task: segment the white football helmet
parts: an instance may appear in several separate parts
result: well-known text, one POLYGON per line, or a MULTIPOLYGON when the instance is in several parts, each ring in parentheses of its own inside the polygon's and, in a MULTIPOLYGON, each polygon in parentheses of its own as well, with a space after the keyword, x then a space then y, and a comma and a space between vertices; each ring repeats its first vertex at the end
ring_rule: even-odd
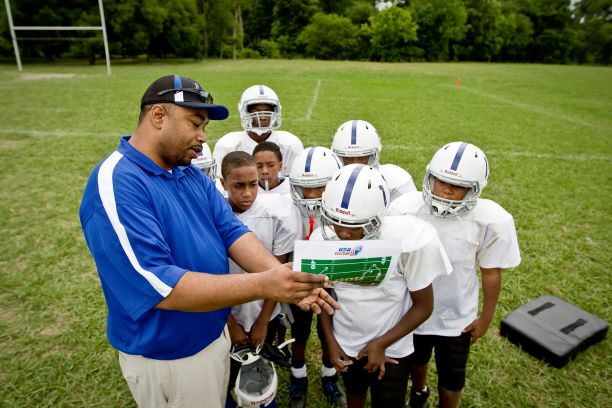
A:
POLYGON ((364 228, 364 239, 378 239, 383 216, 389 204, 390 194, 387 183, 380 173, 373 167, 361 164, 350 164, 339 170, 328 183, 322 197, 321 216, 321 223, 324 239, 337 239, 336 234, 329 235, 333 230, 333 224, 345 227, 353 228, 360 227, 364 228))
POLYGON ((482 150, 471 144, 463 142, 454 142, 445 145, 435 153, 427 167, 423 182, 423 195, 425 203, 429 206, 432 216, 444 217, 465 214, 473 210, 482 191, 487 183, 489 171, 488 161, 482 150), (450 184, 469 188, 463 200, 449 200, 433 195, 435 178, 450 184))
POLYGON ((252 347, 246 347, 233 350, 230 354, 231 358, 241 363, 241 366, 231 393, 239 408, 240 407, 254 407, 267 406, 274 398, 276 394, 278 385, 278 379, 274 364, 262 356, 252 347))
POLYGON ((337 171, 342 167, 342 161, 330 149, 318 146, 305 149, 293 160, 289 178, 292 198, 295 204, 303 207, 311 211, 315 211, 316 207, 320 207, 321 199, 308 199, 304 198, 303 188, 313 188, 325 186, 332 176, 337 171))
POLYGON ((214 179, 216 174, 217 168, 216 160, 213 157, 210 148, 206 142, 202 143, 202 152, 198 153, 197 158, 193 159, 191 163, 202 170, 207 177, 214 179))
POLYGON ((378 169, 380 153, 382 147, 378 133, 374 126, 368 122, 363 120, 350 120, 339 126, 334 136, 332 144, 332 150, 340 157, 358 157, 369 156, 368 165, 378 169))
POLYGON ((242 95, 238 104, 238 110, 240 115, 242 127, 247 131, 251 131, 261 135, 265 133, 276 129, 281 126, 281 105, 277 95, 272 89, 264 85, 253 85, 245 90, 242 95), (255 104, 268 104, 272 106, 272 111, 252 112, 248 112, 248 107, 255 104), (268 126, 262 127, 260 117, 269 116, 270 118, 268 126))

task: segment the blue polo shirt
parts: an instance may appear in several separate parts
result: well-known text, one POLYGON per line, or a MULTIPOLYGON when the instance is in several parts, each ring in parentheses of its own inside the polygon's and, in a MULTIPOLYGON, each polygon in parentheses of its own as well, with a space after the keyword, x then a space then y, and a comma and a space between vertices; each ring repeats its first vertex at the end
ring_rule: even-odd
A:
POLYGON ((167 296, 186 271, 202 272, 219 275, 228 274, 228 260, 227 249, 248 230, 233 214, 230 207, 215 187, 214 183, 195 167, 174 167, 171 172, 164 170, 128 143, 129 137, 123 137, 119 147, 94 169, 85 188, 80 208, 80 219, 87 244, 95 260, 108 308, 107 335, 112 346, 126 353, 164 360, 182 358, 195 354, 219 337, 226 323, 230 308, 209 312, 186 312, 161 310, 154 307, 167 296))

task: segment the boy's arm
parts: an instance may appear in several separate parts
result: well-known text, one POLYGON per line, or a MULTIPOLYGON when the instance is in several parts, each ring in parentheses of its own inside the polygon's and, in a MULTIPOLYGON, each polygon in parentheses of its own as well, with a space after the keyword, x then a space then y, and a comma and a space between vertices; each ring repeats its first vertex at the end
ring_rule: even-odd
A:
MULTIPOLYGON (((262 346, 267 336, 268 327, 270 319, 276 307, 277 302, 269 299, 265 299, 260 314, 252 325, 249 337, 250 343, 255 346, 262 346)), ((280 263, 286 263, 288 260, 288 254, 284 254, 282 255, 273 255, 280 263)))
POLYGON ((232 345, 237 346, 247 343, 247 337, 245 332, 242 326, 236 321, 234 317, 230 314, 228 318, 228 322, 227 323, 231 341, 232 345))
POLYGON ((480 268, 482 276, 483 304, 481 315, 462 331, 465 333, 470 331, 472 336, 471 344, 473 344, 486 333, 494 316, 501 289, 501 268, 480 268))
POLYGON ((387 347, 413 331, 430 316, 433 310, 434 297, 433 292, 432 285, 430 284, 423 289, 416 291, 410 291, 410 295, 413 303, 410 308, 398 323, 383 335, 372 341, 358 353, 357 359, 368 356, 368 362, 365 367, 370 373, 380 370, 379 379, 382 379, 385 373, 385 362, 389 362, 397 364, 396 360, 386 357, 384 353, 387 347))
POLYGON ((348 355, 347 356, 338 343, 333 333, 333 316, 326 314, 321 314, 317 316, 325 341, 327 345, 330 359, 337 371, 341 372, 345 372, 348 370, 348 366, 352 364, 352 361, 348 355))

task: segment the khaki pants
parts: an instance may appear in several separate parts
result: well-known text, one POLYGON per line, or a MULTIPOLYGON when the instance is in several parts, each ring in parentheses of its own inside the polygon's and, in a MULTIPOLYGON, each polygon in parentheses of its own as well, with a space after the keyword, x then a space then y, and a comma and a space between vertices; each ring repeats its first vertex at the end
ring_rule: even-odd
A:
POLYGON ((217 408, 224 407, 229 379, 229 357, 230 341, 227 326, 220 337, 197 354, 185 358, 173 360, 159 360, 151 359, 138 355, 130 355, 119 351, 119 361, 123 375, 139 408, 157 407, 170 408, 217 408))

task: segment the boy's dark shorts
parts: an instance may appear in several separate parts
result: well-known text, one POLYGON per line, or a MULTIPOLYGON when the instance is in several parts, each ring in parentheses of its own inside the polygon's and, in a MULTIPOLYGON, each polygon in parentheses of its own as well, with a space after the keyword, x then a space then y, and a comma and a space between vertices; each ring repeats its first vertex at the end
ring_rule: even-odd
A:
POLYGON ((370 387, 371 395, 372 407, 403 407, 405 402, 408 381, 410 376, 409 365, 409 357, 395 358, 400 364, 394 364, 386 363, 385 368, 386 372, 382 380, 378 380, 379 372, 369 373, 364 368, 367 363, 367 356, 359 360, 351 359, 354 363, 348 367, 348 371, 341 373, 347 394, 356 395, 365 395, 370 387))
POLYGON ((418 365, 424 365, 428 363, 431 357, 432 352, 435 348, 435 359, 438 376, 438 383, 446 389, 450 391, 461 391, 465 385, 466 369, 469 354, 471 338, 471 333, 463 333, 459 336, 455 337, 413 334, 415 352, 409 356, 412 363, 418 365))

